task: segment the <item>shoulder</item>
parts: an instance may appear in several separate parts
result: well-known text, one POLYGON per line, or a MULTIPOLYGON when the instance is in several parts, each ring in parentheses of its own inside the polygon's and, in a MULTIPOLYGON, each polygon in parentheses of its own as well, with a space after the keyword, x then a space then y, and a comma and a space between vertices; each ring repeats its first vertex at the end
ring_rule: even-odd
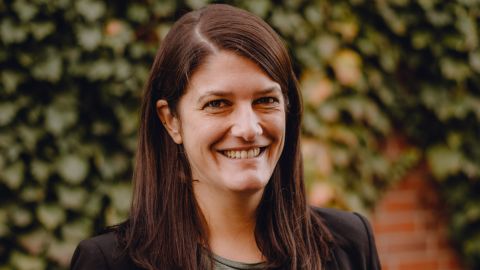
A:
POLYGON ((123 251, 118 243, 117 238, 114 232, 110 232, 81 241, 74 252, 71 262, 71 270, 102 269, 134 269, 133 264, 127 255, 123 251))
POLYGON ((364 216, 357 213, 328 208, 314 208, 314 210, 321 218, 325 225, 329 230, 335 241, 339 244, 361 245, 368 241, 368 235, 371 231, 369 223, 364 216))
MULTIPOLYGON (((379 269, 379 261, 372 230, 369 222, 365 217, 357 213, 327 208, 312 208, 318 214, 329 231, 333 239, 333 243, 332 254, 341 265, 346 263, 359 266, 365 266, 362 268, 353 268, 356 269, 379 269)), ((346 264, 342 269, 350 269, 346 264)))

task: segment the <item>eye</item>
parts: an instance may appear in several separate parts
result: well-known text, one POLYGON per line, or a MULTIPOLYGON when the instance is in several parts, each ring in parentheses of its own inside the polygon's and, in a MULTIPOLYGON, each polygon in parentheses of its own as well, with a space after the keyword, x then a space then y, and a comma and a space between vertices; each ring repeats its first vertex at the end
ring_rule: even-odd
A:
POLYGON ((275 97, 262 97, 258 99, 253 103, 258 104, 271 105, 275 105, 279 103, 279 99, 275 97))
POLYGON ((228 105, 226 100, 220 99, 216 99, 218 100, 213 100, 206 103, 203 108, 223 108, 228 105))

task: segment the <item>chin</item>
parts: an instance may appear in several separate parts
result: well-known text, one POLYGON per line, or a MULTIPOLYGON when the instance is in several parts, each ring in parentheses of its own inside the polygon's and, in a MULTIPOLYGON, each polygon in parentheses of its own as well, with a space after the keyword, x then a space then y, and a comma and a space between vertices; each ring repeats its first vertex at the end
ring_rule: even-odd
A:
POLYGON ((263 190, 268 182, 268 180, 261 179, 255 178, 251 178, 247 180, 242 180, 235 183, 231 183, 234 185, 230 185, 229 188, 231 191, 243 193, 255 193, 259 191, 263 191, 263 190))

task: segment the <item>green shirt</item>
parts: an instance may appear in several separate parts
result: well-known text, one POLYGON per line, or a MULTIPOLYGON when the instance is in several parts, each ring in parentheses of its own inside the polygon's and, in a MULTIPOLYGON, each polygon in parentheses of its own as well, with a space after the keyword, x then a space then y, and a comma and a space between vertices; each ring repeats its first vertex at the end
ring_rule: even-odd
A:
POLYGON ((263 269, 264 265, 264 263, 245 263, 233 261, 219 256, 214 254, 213 253, 214 266, 214 270, 242 270, 259 269, 263 269))

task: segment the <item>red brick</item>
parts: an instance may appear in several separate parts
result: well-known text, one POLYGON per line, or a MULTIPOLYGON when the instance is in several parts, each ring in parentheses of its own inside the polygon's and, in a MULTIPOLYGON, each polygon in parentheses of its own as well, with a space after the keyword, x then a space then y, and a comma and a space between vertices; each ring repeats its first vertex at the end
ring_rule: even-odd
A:
POLYGON ((461 269, 461 265, 459 260, 458 257, 453 254, 449 254, 440 260, 440 269, 461 269))
POLYGON ((402 181, 399 182, 394 188, 394 189, 398 190, 407 191, 411 191, 411 190, 415 191, 422 190, 420 189, 424 188, 424 184, 420 178, 418 176, 410 175, 402 181))
POLYGON ((410 270, 438 270, 439 268, 439 264, 437 260, 436 259, 420 258, 419 259, 409 260, 404 261, 399 264, 399 268, 401 269, 410 270))
POLYGON ((414 237, 416 238, 411 238, 407 239, 404 241, 399 241, 393 242, 389 245, 388 250, 390 252, 416 252, 420 253, 425 251, 427 246, 426 241, 426 240, 420 237, 414 237))
POLYGON ((419 207, 418 206, 418 202, 413 199, 406 197, 407 198, 393 199, 387 200, 379 206, 384 209, 383 210, 391 212, 392 211, 396 212, 401 211, 409 211, 414 210, 419 207))
POLYGON ((405 179, 388 191, 378 204, 372 216, 372 223, 376 238, 382 269, 395 270, 462 270, 461 263, 449 243, 445 229, 446 223, 437 191, 426 170, 427 166, 420 166, 410 173, 405 179))
POLYGON ((421 227, 418 225, 419 221, 419 217, 417 213, 413 211, 404 211, 400 212, 389 212, 379 213, 374 216, 373 221, 373 226, 375 231, 379 233, 388 233, 411 232, 417 231, 421 227))
POLYGON ((383 264, 382 262, 381 266, 382 270, 393 270, 388 266, 390 265, 383 264))
POLYGON ((404 221, 398 220, 397 222, 391 223, 390 224, 382 223, 375 226, 375 231, 378 233, 387 233, 408 232, 414 232, 416 228, 414 222, 410 221, 404 221))

